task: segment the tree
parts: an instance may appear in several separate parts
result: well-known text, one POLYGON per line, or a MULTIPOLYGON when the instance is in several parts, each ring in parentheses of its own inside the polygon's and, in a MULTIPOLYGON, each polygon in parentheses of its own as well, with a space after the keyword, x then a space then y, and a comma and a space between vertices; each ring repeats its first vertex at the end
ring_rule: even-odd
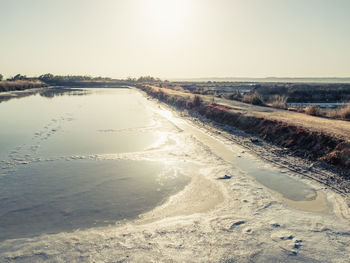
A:
POLYGON ((1 73, 0 75, 0 81, 4 80, 3 79, 3 75, 1 73))
POLYGON ((157 80, 153 77, 149 76, 142 76, 138 78, 137 81, 138 82, 152 83, 156 81, 157 80))
POLYGON ((50 73, 49 73, 39 76, 39 80, 44 81, 44 82, 47 81, 52 81, 54 79, 54 75, 50 73))
POLYGON ((13 81, 22 80, 26 80, 27 79, 26 75, 16 74, 18 75, 13 76, 15 77, 9 78, 6 80, 13 81))
POLYGON ((129 83, 133 83, 137 81, 136 78, 130 77, 131 76, 127 77, 127 82, 129 83))

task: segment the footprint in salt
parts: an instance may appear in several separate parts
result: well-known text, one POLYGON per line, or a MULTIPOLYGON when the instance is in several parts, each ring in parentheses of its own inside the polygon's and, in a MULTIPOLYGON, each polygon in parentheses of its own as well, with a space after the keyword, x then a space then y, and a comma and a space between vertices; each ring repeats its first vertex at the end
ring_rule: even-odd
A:
POLYGON ((298 251, 302 246, 302 244, 303 240, 295 237, 294 234, 288 231, 279 231, 271 234, 271 239, 277 243, 280 248, 289 254, 293 255, 297 255, 298 251))

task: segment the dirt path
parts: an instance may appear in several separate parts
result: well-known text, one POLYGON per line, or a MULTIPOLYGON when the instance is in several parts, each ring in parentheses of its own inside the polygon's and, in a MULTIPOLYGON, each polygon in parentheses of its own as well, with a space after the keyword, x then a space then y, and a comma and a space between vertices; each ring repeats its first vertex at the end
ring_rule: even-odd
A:
POLYGON ((251 105, 240 102, 223 99, 215 98, 215 102, 220 105, 228 107, 232 111, 239 112, 248 116, 254 116, 283 121, 297 126, 302 126, 309 129, 318 131, 323 132, 332 136, 350 141, 350 122, 346 121, 329 119, 325 118, 312 116, 301 113, 267 107, 251 105))

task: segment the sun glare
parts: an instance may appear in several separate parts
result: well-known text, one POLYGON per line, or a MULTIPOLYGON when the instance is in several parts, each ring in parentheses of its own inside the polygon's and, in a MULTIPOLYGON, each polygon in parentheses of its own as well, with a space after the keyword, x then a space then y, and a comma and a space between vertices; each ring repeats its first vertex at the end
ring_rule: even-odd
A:
POLYGON ((147 1, 148 6, 146 7, 147 12, 147 16, 149 16, 149 21, 151 22, 151 26, 153 30, 158 31, 158 33, 176 33, 183 30, 189 21, 188 12, 189 14, 189 8, 188 1, 182 0, 153 0, 151 1, 147 1))

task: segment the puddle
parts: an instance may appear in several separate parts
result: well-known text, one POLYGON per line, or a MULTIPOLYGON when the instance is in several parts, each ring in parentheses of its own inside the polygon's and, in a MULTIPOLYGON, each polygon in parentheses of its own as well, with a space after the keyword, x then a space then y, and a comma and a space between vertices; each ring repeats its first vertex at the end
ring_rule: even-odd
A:
MULTIPOLYGON (((287 175, 289 171, 282 170, 272 166, 267 167, 266 163, 262 162, 257 159, 249 158, 244 154, 238 157, 238 153, 242 152, 243 148, 237 146, 236 152, 227 148, 223 143, 212 137, 199 129, 192 126, 178 118, 170 117, 168 118, 183 130, 192 134, 200 141, 210 148, 212 152, 224 160, 233 164, 248 175, 254 178, 258 182, 269 189, 276 193, 285 203, 294 208, 304 211, 316 212, 327 211, 328 208, 325 196, 323 193, 317 191, 308 185, 287 175)), ((167 117, 164 113, 163 116, 167 117)))
POLYGON ((317 196, 317 192, 309 186, 286 175, 282 173, 277 169, 272 169, 261 167, 261 164, 260 164, 254 160, 243 158, 237 158, 234 162, 234 164, 249 175, 253 177, 261 184, 279 193, 286 199, 297 202, 300 201, 311 201, 315 200, 317 196))
POLYGON ((258 182, 279 195, 284 202, 293 207, 304 211, 317 212, 326 211, 328 208, 325 196, 323 193, 317 191, 308 185, 300 181, 294 179, 286 175, 286 172, 272 167, 262 167, 263 163, 261 163, 257 160, 242 157, 235 159, 234 164, 249 175, 255 178, 258 182))

